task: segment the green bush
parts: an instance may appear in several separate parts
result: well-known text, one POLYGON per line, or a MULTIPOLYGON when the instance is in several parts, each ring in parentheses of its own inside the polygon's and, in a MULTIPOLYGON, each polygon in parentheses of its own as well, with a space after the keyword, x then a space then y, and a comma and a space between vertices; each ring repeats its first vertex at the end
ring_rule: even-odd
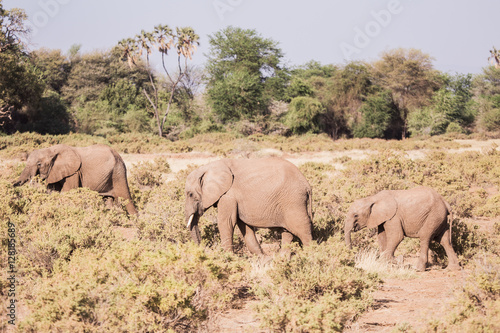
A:
POLYGON ((354 137, 361 138, 365 137, 370 138, 386 138, 392 136, 387 133, 391 124, 397 117, 397 109, 393 102, 389 92, 385 91, 369 96, 363 103, 359 110, 362 115, 361 121, 354 126, 353 131, 354 137))
POLYGON ((302 97, 294 97, 290 103, 288 112, 286 113, 284 121, 286 126, 289 127, 294 134, 300 134, 308 132, 318 132, 320 128, 319 118, 325 111, 325 109, 319 100, 312 97, 302 97))

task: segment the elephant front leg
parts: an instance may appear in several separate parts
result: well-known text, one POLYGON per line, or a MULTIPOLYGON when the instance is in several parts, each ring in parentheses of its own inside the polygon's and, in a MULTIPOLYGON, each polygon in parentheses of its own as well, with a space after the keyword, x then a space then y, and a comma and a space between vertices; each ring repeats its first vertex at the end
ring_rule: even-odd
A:
POLYGON ((237 222, 237 205, 236 200, 228 196, 224 196, 219 200, 218 207, 218 214, 217 221, 221 239, 221 245, 225 250, 229 251, 233 251, 233 240, 234 228, 237 222))
POLYGON ((382 252, 381 255, 385 257, 390 261, 394 261, 394 254, 397 247, 401 242, 403 240, 404 236, 403 230, 399 219, 394 219, 384 223, 385 237, 385 247, 382 252))
POLYGON ((379 245, 380 253, 384 253, 387 247, 387 239, 385 229, 383 224, 382 224, 378 226, 378 233, 377 237, 379 245))
POLYGON ((73 175, 68 177, 63 180, 63 184, 61 190, 61 192, 66 192, 72 189, 77 188, 81 186, 80 181, 79 174, 77 173, 73 175))
POLYGON ((256 238, 255 231, 253 227, 248 225, 239 219, 238 218, 237 223, 237 224, 244 238, 245 243, 249 251, 254 254, 262 255, 263 253, 259 243, 256 238))

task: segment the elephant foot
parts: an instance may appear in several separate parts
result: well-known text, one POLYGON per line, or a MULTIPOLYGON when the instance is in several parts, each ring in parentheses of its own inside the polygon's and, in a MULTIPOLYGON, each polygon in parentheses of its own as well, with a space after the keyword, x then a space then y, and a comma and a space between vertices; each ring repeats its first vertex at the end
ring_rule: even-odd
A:
POLYGON ((426 269, 426 264, 424 261, 423 263, 419 261, 417 264, 416 269, 416 271, 420 272, 424 272, 426 269))
POLYGON ((459 264, 449 264, 446 268, 446 270, 455 271, 460 271, 462 269, 459 264))

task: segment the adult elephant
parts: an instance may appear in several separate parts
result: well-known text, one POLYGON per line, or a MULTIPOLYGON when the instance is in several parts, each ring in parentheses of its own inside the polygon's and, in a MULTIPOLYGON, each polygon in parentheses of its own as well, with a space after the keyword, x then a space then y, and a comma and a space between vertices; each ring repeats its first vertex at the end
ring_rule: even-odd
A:
POLYGON ((234 229, 237 224, 243 236, 248 249, 253 254, 263 254, 262 250, 255 236, 255 228, 278 228, 282 230, 282 244, 290 243, 294 235, 298 237, 305 246, 312 242, 312 193, 310 185, 298 168, 291 163, 281 158, 264 158, 260 159, 226 159, 212 162, 195 170, 188 175, 185 187, 186 192, 185 213, 187 225, 190 229, 194 241, 200 244, 201 240, 198 224, 199 219, 207 209, 213 206, 218 208, 217 222, 221 237, 222 248, 232 251, 234 229))
POLYGON ((424 272, 428 259, 428 252, 430 241, 434 239, 439 240, 446 252, 449 261, 448 268, 453 269, 459 269, 459 264, 457 256, 451 244, 452 213, 449 204, 433 189, 426 187, 418 187, 410 190, 385 190, 369 197, 357 200, 352 204, 346 216, 344 233, 346 243, 351 249, 351 231, 357 231, 365 227, 372 228, 378 228, 378 239, 381 253, 389 259, 394 259, 394 252, 405 236, 420 239, 420 254, 416 269, 424 272))
POLYGON ((14 182, 14 186, 22 185, 34 177, 39 175, 42 180, 46 180, 49 189, 64 192, 77 187, 86 187, 97 192, 104 197, 111 198, 115 200, 119 197, 127 200, 126 208, 129 214, 138 214, 131 198, 127 180, 126 168, 121 156, 107 145, 95 145, 87 147, 73 147, 60 144, 46 148, 35 150, 28 156, 25 168, 18 179, 14 182))

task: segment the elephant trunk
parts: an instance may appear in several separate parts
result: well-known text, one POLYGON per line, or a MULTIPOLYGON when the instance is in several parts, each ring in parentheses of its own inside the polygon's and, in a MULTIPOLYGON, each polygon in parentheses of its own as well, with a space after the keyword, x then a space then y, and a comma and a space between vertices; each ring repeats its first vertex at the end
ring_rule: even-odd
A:
POLYGON ((345 241, 346 245, 349 249, 353 249, 352 248, 351 238, 352 224, 346 223, 344 230, 345 241))
POLYGON ((201 242, 201 236, 198 224, 199 216, 197 213, 193 213, 186 217, 187 225, 188 229, 190 230, 193 241, 200 245, 201 242))
POLYGON ((36 176, 37 169, 36 168, 27 166, 22 172, 19 178, 14 182, 13 181, 13 186, 21 186, 31 179, 35 176, 36 176))

